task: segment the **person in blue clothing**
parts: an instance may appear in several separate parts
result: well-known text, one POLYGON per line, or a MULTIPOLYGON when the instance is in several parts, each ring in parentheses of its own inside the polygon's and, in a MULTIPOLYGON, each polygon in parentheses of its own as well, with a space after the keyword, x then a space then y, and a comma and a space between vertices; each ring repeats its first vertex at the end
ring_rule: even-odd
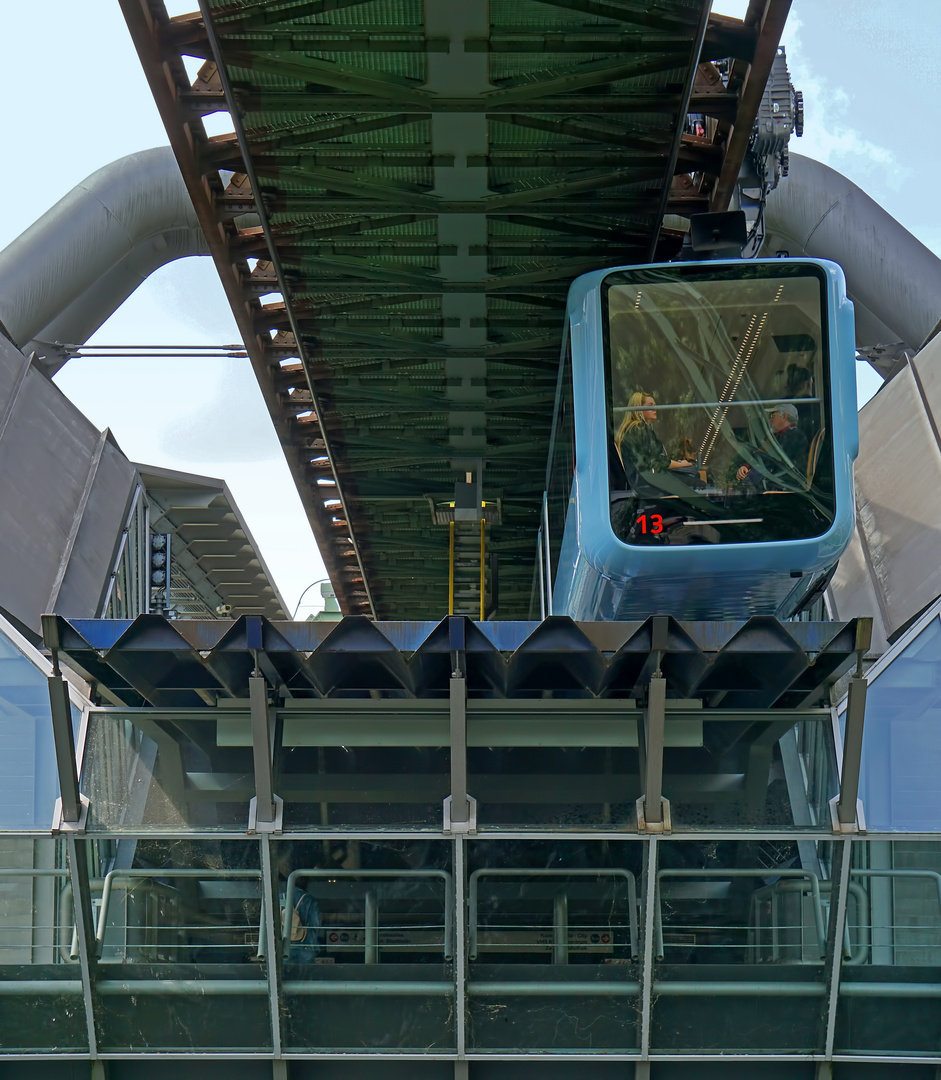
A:
MULTIPOLYGON (((320 929, 322 925, 320 909, 316 899, 303 885, 303 879, 297 878, 290 899, 291 912, 290 923, 290 947, 287 960, 293 963, 312 963, 322 950, 320 929)), ((289 901, 286 895, 287 879, 290 873, 290 865, 286 859, 279 864, 279 876, 285 879, 280 888, 280 902, 283 927, 285 909, 289 901)))

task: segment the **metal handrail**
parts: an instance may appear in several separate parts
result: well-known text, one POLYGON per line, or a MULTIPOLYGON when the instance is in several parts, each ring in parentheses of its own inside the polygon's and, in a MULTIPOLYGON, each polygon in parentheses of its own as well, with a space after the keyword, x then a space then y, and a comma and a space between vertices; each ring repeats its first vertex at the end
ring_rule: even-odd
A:
POLYGON ((826 958, 826 940, 819 878, 812 871, 801 869, 735 869, 666 869, 657 871, 657 881, 655 913, 657 958, 662 960, 664 953, 660 882, 665 878, 725 879, 742 878, 805 878, 810 884, 813 896, 813 907, 820 959, 826 958))
MULTIPOLYGON (((453 916, 455 893, 453 877, 447 871, 435 869, 409 870, 355 870, 312 868, 298 868, 289 874, 286 886, 286 897, 293 899, 297 878, 310 878, 332 880, 374 880, 436 878, 443 881, 445 888, 443 930, 443 949, 445 961, 452 960, 454 953, 454 927, 453 916)), ((365 898, 364 927, 366 963, 378 963, 378 941, 379 919, 378 899, 371 889, 365 898)), ((291 925, 293 902, 285 902, 282 930, 283 955, 286 960, 289 956, 291 943, 291 925)))
MULTIPOLYGON (((112 870, 105 876, 102 891, 101 903, 95 937, 98 957, 102 954, 108 914, 112 892, 116 881, 131 881, 139 879, 173 878, 222 879, 237 879, 262 880, 262 871, 257 869, 197 869, 193 868, 181 869, 172 868, 150 869, 130 869, 112 870)), ((259 942, 259 949, 263 949, 265 899, 262 895, 261 904, 259 942)))
MULTIPOLYGON (((65 868, 6 868, 0 869, 0 878, 18 878, 53 877, 70 878, 70 871, 65 868)), ((56 926, 50 927, 54 932, 54 939, 58 942, 53 948, 58 951, 60 956, 63 956, 64 945, 62 939, 62 929, 74 921, 71 917, 67 920, 62 919, 56 922, 56 926)), ((60 894, 60 899, 64 898, 67 889, 71 899, 71 886, 69 882, 60 894)), ((74 944, 77 934, 73 927, 72 939, 74 944)), ((30 957, 32 957, 33 946, 30 944, 30 957)), ((71 955, 66 962, 72 962, 71 955)))
MULTIPOLYGON (((476 961, 478 950, 478 919, 477 910, 478 882, 481 877, 527 878, 538 877, 577 877, 586 878, 609 877, 622 878, 627 881, 629 912, 629 923, 631 958, 635 959, 639 954, 636 879, 632 871, 622 868, 568 869, 560 868, 525 869, 519 868, 481 868, 470 874, 468 895, 469 911, 469 958, 476 961)), ((553 963, 567 963, 568 937, 567 903, 560 902, 558 895, 553 906, 553 928, 554 934, 553 963)))
MULTIPOLYGON (((939 906, 939 915, 941 915, 941 873, 934 871, 922 869, 874 869, 852 869, 850 873, 851 877, 862 878, 882 877, 891 878, 929 878, 934 879, 938 892, 939 906)), ((868 932, 870 928, 869 923, 870 915, 860 920, 859 924, 860 938, 857 949, 850 958, 843 962, 845 966, 862 966, 871 947, 871 937, 868 932)))
MULTIPOLYGON (((763 928, 759 919, 757 901, 766 895, 770 895, 772 902, 772 921, 769 928, 774 936, 771 948, 776 952, 778 947, 777 940, 777 933, 781 927, 776 921, 777 911, 777 898, 781 893, 792 892, 806 893, 811 887, 808 880, 799 880, 789 879, 771 884, 755 891, 751 899, 755 915, 754 919, 749 919, 750 928, 755 932, 756 939, 755 950, 759 951, 759 936, 763 928)), ((859 945, 855 951, 851 948, 848 919, 844 924, 844 939, 843 952, 846 963, 861 963, 859 945)), ((855 898, 858 913, 865 911, 866 895, 862 887, 851 882, 848 886, 848 893, 855 898)), ((820 881, 819 886, 822 893, 831 891, 832 881, 820 881)))

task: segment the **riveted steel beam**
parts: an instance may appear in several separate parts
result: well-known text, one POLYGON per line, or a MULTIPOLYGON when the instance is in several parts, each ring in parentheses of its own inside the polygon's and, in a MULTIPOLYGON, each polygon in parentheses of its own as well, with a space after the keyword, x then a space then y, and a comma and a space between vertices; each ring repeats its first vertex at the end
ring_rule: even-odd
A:
MULTIPOLYGON (((286 418, 270 376, 269 344, 257 335, 251 319, 258 302, 243 292, 241 286, 242 271, 232 272, 237 259, 231 247, 232 237, 221 223, 215 203, 218 190, 204 173, 198 157, 206 141, 201 128, 184 107, 182 95, 190 86, 181 62, 169 77, 164 56, 168 24, 160 22, 146 0, 122 0, 122 9, 163 122, 202 227, 257 378, 306 510, 309 522, 321 549, 329 573, 339 570, 328 539, 328 514, 306 491, 302 465, 291 451, 286 418)), ((343 583, 337 583, 338 599, 344 604, 343 583)), ((349 608, 361 609, 361 605, 350 603, 349 608)))

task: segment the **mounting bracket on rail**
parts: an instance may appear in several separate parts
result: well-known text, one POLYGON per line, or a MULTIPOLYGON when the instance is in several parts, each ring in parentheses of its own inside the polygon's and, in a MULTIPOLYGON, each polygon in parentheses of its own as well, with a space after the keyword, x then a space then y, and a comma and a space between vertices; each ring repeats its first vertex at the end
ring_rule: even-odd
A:
POLYGON ((477 801, 472 795, 465 795, 466 805, 466 820, 452 820, 452 796, 448 795, 443 801, 443 831, 453 833, 477 833, 477 801))

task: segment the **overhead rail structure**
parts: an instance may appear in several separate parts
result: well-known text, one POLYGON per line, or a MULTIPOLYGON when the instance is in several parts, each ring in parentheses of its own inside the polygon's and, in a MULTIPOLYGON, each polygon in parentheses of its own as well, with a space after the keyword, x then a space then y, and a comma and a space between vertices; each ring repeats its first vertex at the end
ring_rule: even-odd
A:
POLYGON ((489 552, 499 557, 499 613, 502 618, 528 617, 566 291, 572 278, 589 269, 672 256, 682 231, 664 226, 664 215, 725 209, 734 190, 790 1, 753 0, 744 21, 709 14, 708 0, 465 0, 299 0, 274 6, 249 0, 203 3, 199 12, 170 18, 161 2, 121 0, 126 19, 343 611, 380 618, 440 616, 448 600, 448 520, 456 483, 472 478, 490 507, 489 552), (201 118, 227 110, 235 133, 207 137, 201 118), (186 75, 184 56, 205 61, 195 80, 186 75), (698 127, 686 122, 690 112, 706 118, 698 127))

